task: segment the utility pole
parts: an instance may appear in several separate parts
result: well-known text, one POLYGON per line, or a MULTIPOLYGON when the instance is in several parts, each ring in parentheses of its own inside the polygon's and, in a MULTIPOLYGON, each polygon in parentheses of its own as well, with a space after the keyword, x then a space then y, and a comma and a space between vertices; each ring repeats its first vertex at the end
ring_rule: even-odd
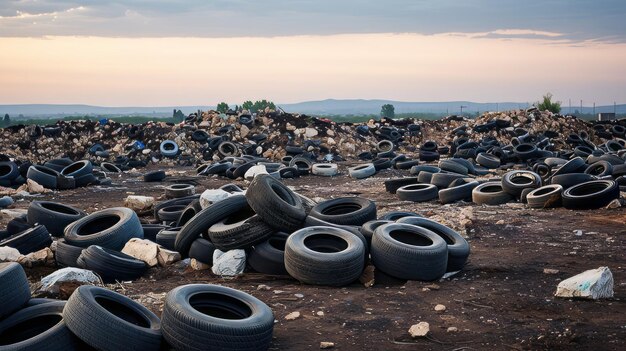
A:
POLYGON ((467 106, 461 105, 460 108, 460 113, 462 117, 463 115, 463 108, 467 108, 467 106))
POLYGON ((499 111, 499 103, 496 103, 496 107, 498 107, 496 109, 498 113, 499 111))
POLYGON ((571 97, 569 100, 569 113, 571 116, 572 111, 571 102, 571 97))
POLYGON ((596 104, 594 101, 593 106, 593 114, 595 117, 595 110, 596 104))
POLYGON ((616 114, 616 103, 614 100, 614 114, 616 114))
POLYGON ((580 103, 580 114, 583 114, 583 101, 581 98, 580 103))

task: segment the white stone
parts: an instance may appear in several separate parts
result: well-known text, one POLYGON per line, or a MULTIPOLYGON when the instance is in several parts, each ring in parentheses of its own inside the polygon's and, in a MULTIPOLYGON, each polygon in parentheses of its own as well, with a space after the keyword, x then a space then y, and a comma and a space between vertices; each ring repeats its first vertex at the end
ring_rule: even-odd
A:
POLYGON ((22 216, 28 213, 26 209, 2 209, 4 210, 0 210, 0 212, 3 216, 7 215, 9 219, 11 219, 22 216))
POLYGON ((19 258, 21 256, 20 252, 16 249, 11 247, 5 246, 4 247, 0 247, 0 262, 16 262, 19 258))
POLYGON ((300 317, 300 312, 296 311, 294 312, 292 312, 285 316, 285 319, 288 320, 294 320, 300 317))
POLYGON ((458 328, 456 327, 449 327, 448 329, 447 327, 447 332, 449 333, 453 333, 458 331, 458 328))
POLYGON ((255 165, 248 169, 244 175, 244 179, 250 181, 254 179, 254 177, 260 174, 269 174, 266 169, 265 165, 255 165))
POLYGON ((204 209, 212 204, 220 201, 230 196, 231 194, 221 189, 208 189, 203 192, 200 196, 199 203, 200 201, 200 206, 204 209))
POLYGON ((336 345, 332 342, 320 342, 320 349, 329 349, 334 347, 336 345))
POLYGON ((92 271, 78 268, 69 267, 60 269, 41 279, 41 286, 38 290, 58 295, 60 286, 64 283, 78 283, 81 285, 88 285, 101 284, 100 278, 94 273, 92 271))
POLYGON ((243 273, 245 267, 246 259, 245 251, 240 249, 232 250, 225 252, 215 249, 213 256, 213 261, 212 272, 217 275, 224 277, 231 277, 236 276, 243 273))
POLYGON ((436 310, 434 311, 440 312, 444 312, 446 310, 446 306, 441 304, 437 304, 434 309, 436 310))
POLYGON ((153 207, 155 202, 155 198, 151 196, 129 195, 124 201, 124 206, 129 208, 137 212, 144 212, 149 210, 153 207))
POLYGON ((409 334, 414 338, 419 337, 423 337, 427 335, 430 330, 430 328, 429 323, 425 322, 421 322, 419 323, 411 326, 409 330, 409 334))
POLYGON ((181 254, 178 252, 165 249, 161 247, 159 247, 157 259, 160 266, 164 267, 172 264, 181 260, 181 254))
POLYGON ((54 265, 54 255, 52 251, 49 247, 45 248, 35 252, 32 252, 26 255, 20 256, 17 261, 19 263, 23 266, 28 267, 40 266, 49 265, 54 265))
POLYGON ((586 271, 562 281, 558 284, 555 296, 569 298, 574 297, 592 299, 612 298, 614 293, 613 289, 614 283, 612 273, 608 267, 599 267, 599 268, 586 271))
POLYGON ((305 131, 305 135, 307 138, 311 138, 316 136, 318 135, 318 131, 314 128, 306 128, 305 131))
POLYGON ((127 242, 122 250, 122 252, 133 257, 145 262, 145 263, 151 267, 157 266, 158 262, 158 257, 159 245, 149 240, 133 238, 127 242))
POLYGON ((189 266, 194 270, 198 270, 196 271, 203 270, 207 270, 212 267, 211 266, 192 258, 190 261, 189 266))

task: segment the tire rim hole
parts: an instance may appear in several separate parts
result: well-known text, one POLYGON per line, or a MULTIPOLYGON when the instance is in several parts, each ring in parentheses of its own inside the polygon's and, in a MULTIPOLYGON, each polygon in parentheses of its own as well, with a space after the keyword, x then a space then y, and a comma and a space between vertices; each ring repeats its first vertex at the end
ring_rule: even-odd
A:
POLYGON ((411 232, 403 230, 392 230, 389 234, 391 238, 402 243, 414 246, 429 246, 433 244, 432 240, 420 234, 415 232, 411 232))
POLYGON ((342 215, 352 213, 357 211, 363 208, 359 205, 355 204, 339 204, 341 205, 331 206, 321 211, 323 215, 342 215))
POLYGON ((337 253, 346 250, 348 247, 348 243, 343 239, 337 236, 328 234, 316 234, 308 237, 304 240, 304 245, 308 248, 314 251, 322 253, 337 253))
POLYGON ((211 293, 201 293, 192 296, 189 300, 190 305, 197 311, 203 314, 220 319, 239 320, 247 318, 251 316, 252 312, 249 306, 240 300, 226 295, 211 293))
POLYGON ((118 216, 114 215, 107 215, 87 222, 82 225, 77 231, 77 235, 81 236, 94 234, 110 228, 116 224, 122 219, 118 216))
POLYGON ((59 213, 67 214, 72 215, 79 215, 78 211, 72 209, 66 206, 60 205, 61 204, 49 203, 41 203, 41 206, 46 209, 59 213))
POLYGON ((150 324, 148 320, 143 316, 130 307, 108 298, 106 297, 100 296, 95 298, 96 302, 106 310, 110 313, 114 314, 117 317, 125 321, 143 328, 150 328, 150 324))
POLYGON ((25 320, 5 330, 0 336, 0 345, 9 345, 21 342, 36 336, 50 329, 63 320, 61 314, 50 314, 48 315, 42 315, 25 320))

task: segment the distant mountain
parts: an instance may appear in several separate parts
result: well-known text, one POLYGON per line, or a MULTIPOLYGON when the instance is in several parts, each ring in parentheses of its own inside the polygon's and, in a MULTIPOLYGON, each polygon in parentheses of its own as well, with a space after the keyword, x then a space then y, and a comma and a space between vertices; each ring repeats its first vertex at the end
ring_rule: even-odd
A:
MULTIPOLYGON (((287 112, 302 113, 313 115, 360 115, 379 114, 383 104, 393 104, 397 113, 419 113, 458 114, 462 105, 464 113, 472 113, 490 111, 501 111, 514 109, 527 108, 530 104, 521 102, 478 103, 466 101, 432 102, 408 102, 388 100, 379 100, 348 99, 342 100, 329 99, 318 101, 311 101, 296 103, 276 104, 287 112)), ((27 104, 23 105, 0 105, 0 118, 7 112, 12 118, 22 115, 26 118, 58 118, 66 116, 115 116, 134 115, 164 117, 171 116, 173 109, 179 109, 186 114, 201 110, 215 109, 215 106, 204 105, 194 106, 140 107, 107 107, 84 105, 27 104)), ((594 111, 592 107, 586 106, 580 111, 580 107, 571 107, 571 113, 580 113, 590 114, 594 111)), ((615 111, 613 105, 607 106, 596 106, 595 113, 615 111)), ((626 103, 615 106, 618 114, 626 114, 626 103)), ((570 113, 569 107, 562 106, 562 113, 570 113)))

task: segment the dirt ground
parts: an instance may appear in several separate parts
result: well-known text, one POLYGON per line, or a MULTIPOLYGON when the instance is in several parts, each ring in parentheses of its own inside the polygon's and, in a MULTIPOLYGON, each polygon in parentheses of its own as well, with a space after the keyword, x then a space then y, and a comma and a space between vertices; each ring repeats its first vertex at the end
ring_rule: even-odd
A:
MULTIPOLYGON (((165 269, 153 268, 139 280, 110 287, 141 302, 160 315, 164 294, 178 285, 190 283, 213 283, 240 289, 257 297, 272 307, 276 320, 272 350, 320 349, 320 342, 333 342, 338 350, 626 350, 626 209, 574 211, 562 209, 530 210, 516 203, 497 207, 480 206, 464 203, 442 206, 435 202, 417 203, 399 201, 396 196, 385 192, 383 181, 403 173, 388 169, 371 178, 355 181, 344 175, 330 179, 312 176, 284 181, 298 192, 312 198, 325 198, 359 195, 376 201, 379 215, 394 210, 412 211, 439 219, 468 235, 472 253, 465 269, 454 277, 434 282, 399 281, 377 274, 375 286, 367 288, 357 282, 344 288, 308 286, 288 277, 274 277, 250 272, 231 280, 220 279, 207 271, 192 271, 179 265, 165 269), (593 301, 553 298, 559 281, 586 270, 608 265, 615 279, 615 297, 609 300, 593 301), (408 328, 421 321, 430 323, 430 337, 414 340, 408 334, 408 328), (302 315, 294 320, 286 320, 285 316, 296 310, 302 315), (447 306, 443 314, 433 309, 438 303, 447 306), (559 270, 556 274, 544 274, 545 268, 559 270), (455 327, 459 331, 449 332, 448 327, 455 327)), ((92 187, 49 194, 39 198, 63 202, 90 211, 121 205, 128 194, 163 196, 163 185, 182 180, 198 181, 197 193, 232 182, 224 178, 195 178, 191 168, 180 168, 164 183, 143 183, 137 172, 113 179, 113 187, 92 187)), ((29 271, 31 282, 52 270, 39 268, 29 271)), ((29 200, 17 201, 17 208, 27 208, 29 200)), ((5 215, 0 221, 3 227, 8 220, 5 215)))

